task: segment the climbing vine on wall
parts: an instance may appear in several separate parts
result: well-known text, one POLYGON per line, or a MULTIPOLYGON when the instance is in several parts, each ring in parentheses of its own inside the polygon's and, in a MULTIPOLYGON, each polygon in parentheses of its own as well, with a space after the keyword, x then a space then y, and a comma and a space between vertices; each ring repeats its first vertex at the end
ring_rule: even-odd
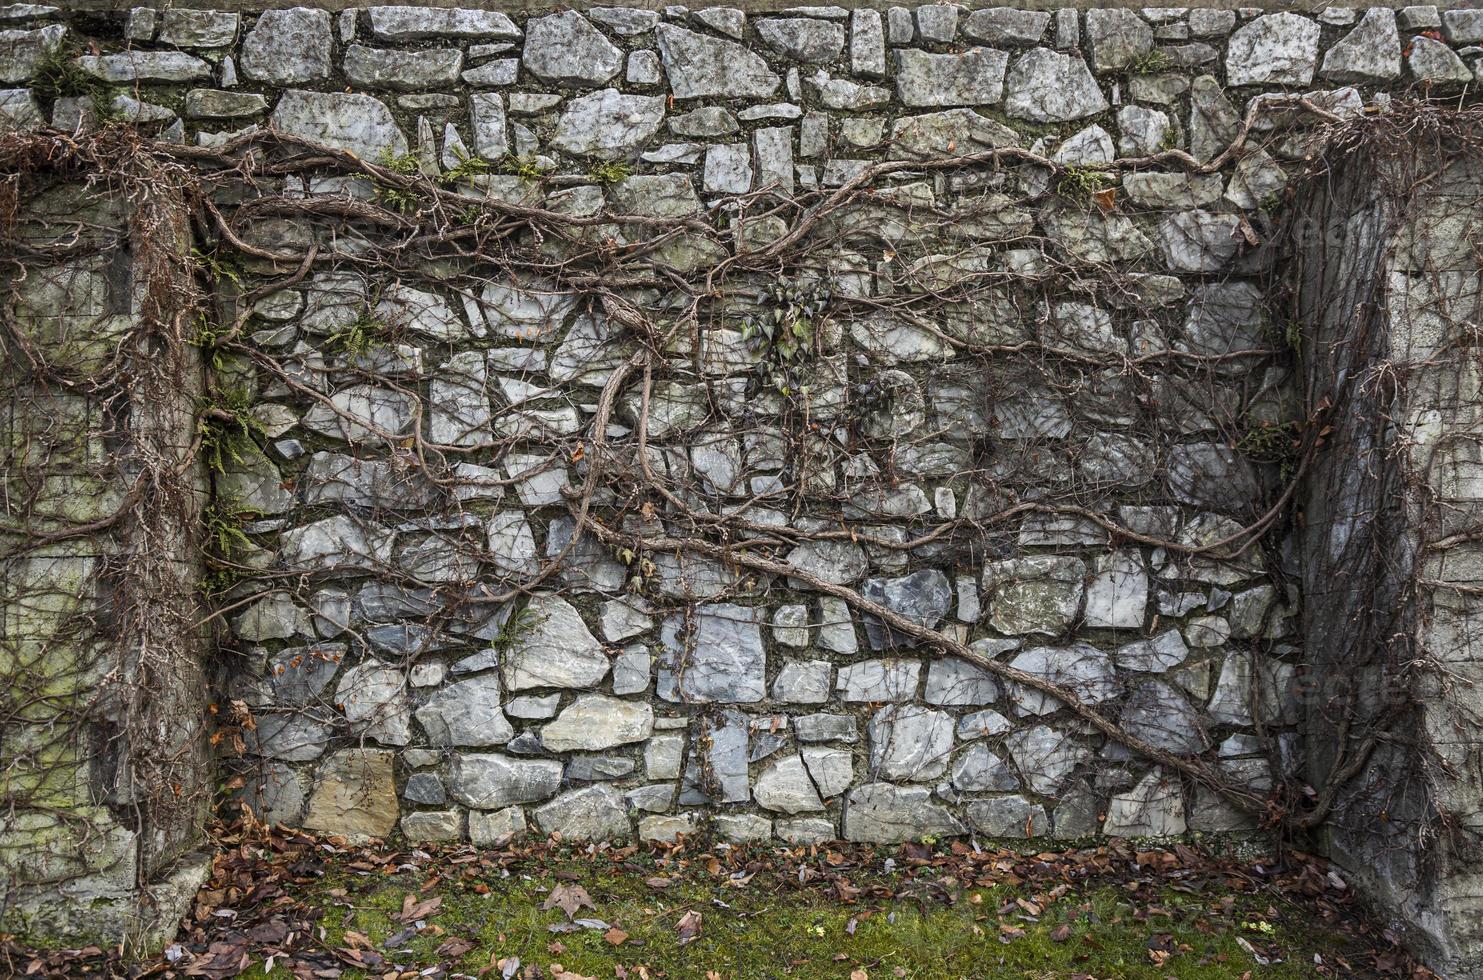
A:
MULTIPOLYGON (((1008 737, 1034 794, 1051 801, 1100 757, 1131 774, 1157 765, 1161 785, 1266 826, 1301 830, 1322 821, 1415 704, 1416 646, 1385 647, 1382 672, 1399 680, 1383 711, 1340 710, 1342 756, 1318 785, 1296 766, 1296 531, 1315 469, 1331 480, 1337 418, 1360 397, 1402 400, 1375 364, 1330 393, 1320 381, 1328 350, 1371 348, 1341 332, 1328 340, 1281 323, 1284 284, 1272 265, 1280 230, 1243 217, 1229 229, 1250 278, 1186 285, 1136 264, 1149 245, 1113 179, 1157 167, 1198 178, 1284 138, 1326 147, 1317 178, 1409 121, 1445 118, 1421 104, 1347 122, 1309 99, 1255 102, 1230 148, 1203 162, 1178 149, 1103 165, 1069 165, 1020 146, 962 146, 869 165, 837 188, 789 192, 773 187, 702 204, 687 184, 659 174, 556 178, 488 162, 437 173, 260 130, 209 148, 156 143, 123 126, 82 137, 8 135, 0 147, 11 303, 5 325, 11 417, 4 538, 9 605, 23 609, 23 589, 74 602, 39 648, 34 621, 8 619, 6 732, 49 732, 6 758, 11 809, 49 805, 40 790, 58 729, 86 755, 114 753, 135 829, 199 807, 205 787, 190 738, 160 750, 162 691, 198 689, 202 630, 214 638, 214 740, 234 790, 264 809, 262 756, 280 779, 333 746, 489 746, 520 738, 498 710, 466 717, 435 693, 493 649, 507 694, 590 683, 566 609, 595 621, 630 616, 638 636, 664 621, 657 693, 699 726, 688 782, 702 799, 728 800, 738 774, 715 764, 733 721, 716 702, 781 698, 777 671, 755 678, 701 653, 720 632, 768 618, 783 654, 842 624, 840 697, 872 707, 894 701, 891 658, 907 652, 963 666, 944 692, 1077 733, 1047 746, 1008 737), (95 308, 48 312, 55 276, 84 277, 113 299, 95 308), (70 563, 64 585, 16 571, 62 552, 70 563), (100 235, 75 194, 116 211, 114 231, 100 235), (1234 762, 1210 751, 1234 731, 1257 747, 1234 762), (858 621, 883 677, 858 676, 858 621), (1241 646, 1213 668, 1200 633, 1241 646), (33 683, 75 677, 63 698, 33 683), (176 601, 187 577, 201 605, 176 601), (1171 683, 1144 678, 1190 663, 1171 683), (1138 682, 1114 683, 1113 660, 1138 682)), ((1440 523, 1415 554, 1466 541, 1409 464, 1377 479, 1440 523)), ((1421 566, 1388 560, 1379 532, 1367 544, 1398 609, 1421 566)), ((869 780, 891 781, 940 763, 872 751, 869 780)), ((1392 624, 1379 618, 1353 642, 1359 658, 1392 624)), ((345 807, 380 789, 346 777, 345 807)), ((903 708, 885 721, 929 742, 903 708)), ((1471 154, 1471 140, 1447 137, 1446 157, 1471 154)))

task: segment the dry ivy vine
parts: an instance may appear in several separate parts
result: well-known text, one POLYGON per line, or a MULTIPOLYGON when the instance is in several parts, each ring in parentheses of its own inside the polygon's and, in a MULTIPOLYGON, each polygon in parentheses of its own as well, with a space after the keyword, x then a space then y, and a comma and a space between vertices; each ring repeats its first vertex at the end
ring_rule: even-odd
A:
MULTIPOLYGON (((260 130, 211 149, 155 144, 123 127, 91 135, 9 135, 0 140, 6 276, 13 285, 38 268, 124 247, 85 228, 41 241, 24 237, 24 214, 41 188, 71 182, 125 202, 136 280, 148 284, 133 325, 84 377, 60 369, 5 316, 8 382, 13 391, 84 391, 109 423, 92 434, 127 450, 99 462, 93 475, 123 488, 117 507, 104 517, 73 523, 36 512, 45 487, 9 479, 0 555, 9 563, 82 538, 124 543, 97 578, 119 586, 51 643, 89 645, 112 633, 116 674, 87 696, 88 664, 78 664, 75 697, 48 698, 25 680, 37 662, 11 662, 0 731, 36 727, 91 745, 101 724, 128 775, 151 802, 132 821, 143 828, 147 811, 195 812, 204 802, 200 740, 159 740, 172 705, 151 696, 162 687, 190 691, 201 684, 192 637, 270 593, 304 594, 335 571, 273 570, 256 561, 272 531, 218 493, 202 511, 196 482, 232 458, 234 440, 260 440, 251 393, 273 385, 298 404, 342 414, 316 379, 377 382, 419 406, 408 432, 373 431, 405 485, 451 503, 457 462, 499 459, 535 426, 552 470, 576 465, 581 476, 561 502, 576 532, 532 572, 435 588, 427 626, 488 619, 535 589, 564 588, 566 569, 593 553, 620 558, 636 591, 651 593, 659 564, 698 555, 730 570, 730 584, 704 598, 749 597, 770 581, 793 579, 930 650, 978 666, 1002 682, 1056 698, 1088 728, 1278 826, 1294 831, 1319 825, 1415 705, 1409 676, 1427 663, 1411 638, 1391 646, 1392 623, 1379 620, 1353 638, 1356 649, 1381 642, 1393 700, 1377 715, 1361 711, 1356 690, 1330 703, 1343 754, 1326 784, 1307 788, 1273 759, 1274 792, 1259 793, 1203 759, 1173 754, 1121 728, 1113 716, 1064 687, 977 652, 950 631, 927 628, 846 587, 789 565, 781 555, 804 541, 851 541, 883 553, 931 554, 933 563, 963 568, 1012 549, 1010 533, 1026 515, 1087 521, 1116 541, 1162 549, 1175 560, 1260 561, 1282 582, 1278 549, 1316 462, 1333 449, 1333 418, 1368 389, 1314 394, 1323 381, 1309 371, 1304 416, 1262 432, 1237 417, 1216 420, 1228 444, 1270 449, 1280 485, 1234 530, 1197 542, 1136 530, 1114 508, 1157 496, 1059 476, 1077 463, 1040 439, 1012 445, 985 432, 966 480, 980 506, 900 540, 836 522, 811 530, 770 517, 844 512, 850 494, 835 482, 833 428, 892 484, 895 443, 866 432, 864 418, 887 392, 845 385, 850 410, 836 423, 815 418, 809 389, 852 325, 886 313, 922 330, 1003 391, 1027 389, 1062 402, 1089 392, 1131 412, 1154 435, 1156 372, 1215 388, 1215 372, 1293 362, 1285 343, 1208 355, 1162 349, 1109 360, 1038 336, 1012 340, 946 328, 929 311, 1018 289, 1011 308, 1025 321, 1032 302, 1074 295, 1125 306, 1138 301, 1138 283, 1115 268, 1065 262, 1034 232, 1013 242, 1038 253, 1039 272, 1026 278, 994 268, 940 269, 893 261, 896 241, 874 241, 889 259, 874 269, 891 287, 866 296, 825 284, 819 271, 878 214, 909 215, 930 239, 1019 203, 988 195, 957 211, 892 197, 892 180, 944 176, 964 183, 997 175, 1055 181, 1069 169, 1019 147, 984 148, 961 157, 876 163, 840 187, 788 196, 767 189, 727 200, 702 217, 569 212, 483 194, 479 166, 442 177, 260 130), (579 432, 552 433, 515 411, 515 432, 474 447, 432 442, 422 425, 429 371, 395 362, 405 325, 367 319, 313 349, 286 353, 256 340, 251 317, 257 302, 332 270, 372 279, 440 277, 441 287, 472 294, 483 282, 548 282, 615 327, 613 345, 622 347, 579 432), (688 384, 703 386, 715 420, 722 397, 707 370, 705 347, 717 325, 742 326, 760 361, 743 394, 754 407, 728 437, 780 425, 795 486, 788 496, 720 507, 648 436, 656 397, 676 376, 676 351, 689 354, 688 384), (179 572, 137 560, 155 552, 205 557, 209 611, 181 607, 179 572), (176 402, 184 390, 194 411, 189 446, 174 445, 171 431, 139 427, 146 406, 176 402), (692 271, 665 264, 666 248, 701 240, 721 257, 692 271), (729 235, 782 217, 783 233, 733 250, 729 235), (351 193, 304 194, 302 180, 342 180, 351 193), (624 402, 637 406, 630 428, 613 425, 624 402), (188 220, 194 250, 179 247, 188 220), (832 477, 809 480, 823 460, 832 477)), ((1344 121, 1306 99, 1255 102, 1230 148, 1204 163, 1177 149, 1115 163, 1109 173, 1161 165, 1207 174, 1276 138, 1258 125, 1264 112, 1306 112, 1317 153, 1309 183, 1322 183, 1340 160, 1364 152, 1402 160, 1418 126, 1450 158, 1477 154, 1473 114, 1398 103, 1385 115, 1344 121)), ((17 775, 45 766, 44 751, 7 753, 7 813, 46 807, 17 775)), ((239 701, 219 717, 215 740, 241 750, 256 721, 239 701)), ((1394 453, 1384 459, 1435 514, 1424 477, 1394 453)), ((1417 556, 1475 539, 1474 528, 1452 528, 1423 542, 1417 556)), ((486 571, 491 557, 478 542, 437 531, 486 571)), ((15 474, 39 474, 47 459, 21 459, 10 446, 15 474)), ((404 568, 380 567, 383 579, 421 586, 404 568)), ((1398 200, 1417 191, 1416 174, 1386 189, 1398 200)), ((1245 228, 1250 241, 1282 240, 1282 230, 1245 228)), ((1375 562, 1388 561, 1379 535, 1370 542, 1375 562)), ((992 419, 995 392, 973 410, 992 419)), ((1321 352, 1304 350, 1301 365, 1322 364, 1321 352)), ((552 177, 548 190, 588 180, 552 177)))

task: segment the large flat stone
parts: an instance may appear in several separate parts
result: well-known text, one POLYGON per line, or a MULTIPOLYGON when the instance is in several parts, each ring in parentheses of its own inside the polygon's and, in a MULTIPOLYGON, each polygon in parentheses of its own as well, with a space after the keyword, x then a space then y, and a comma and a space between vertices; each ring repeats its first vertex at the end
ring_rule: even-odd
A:
POLYGON ((249 79, 275 85, 291 85, 318 81, 329 76, 333 68, 331 18, 328 11, 302 7, 263 11, 242 42, 239 61, 242 72, 249 79))
POLYGON ((513 804, 533 802, 549 798, 560 786, 564 767, 559 761, 543 759, 521 759, 498 754, 460 754, 454 756, 450 767, 449 790, 452 797, 467 806, 482 810, 497 810, 513 804))
POLYGON ((514 736, 514 730, 501 708, 502 688, 497 674, 489 673, 448 685, 435 693, 414 713, 434 746, 477 747, 503 745, 514 736))
POLYGON ((1258 17, 1236 31, 1230 38, 1226 58, 1227 84, 1231 86, 1258 85, 1306 85, 1311 83, 1316 65, 1320 31, 1318 23, 1297 14, 1284 12, 1258 17))
POLYGON ((543 833, 559 833, 565 840, 598 841, 618 841, 630 839, 632 832, 625 800, 620 792, 608 784, 596 784, 567 792, 548 803, 534 811, 535 822, 543 833))
POLYGON ((602 680, 608 672, 609 660, 601 645, 591 633, 575 608, 558 596, 541 594, 533 596, 522 613, 516 613, 521 625, 516 630, 516 637, 501 666, 505 684, 510 691, 546 687, 573 688, 590 688, 602 680))
POLYGON ((1012 116, 1042 123, 1065 122, 1097 114, 1107 109, 1107 102, 1084 60, 1078 54, 1064 54, 1045 48, 1036 48, 1019 57, 1010 70, 1006 82, 1005 111, 1012 116))
POLYGON ((547 750, 555 752, 600 750, 647 739, 653 730, 654 714, 652 706, 641 701, 627 700, 599 694, 584 694, 569 705, 550 723, 541 730, 541 743, 547 750))
POLYGON ((358 87, 404 91, 416 91, 453 85, 457 82, 463 61, 463 53, 455 48, 430 48, 411 51, 377 48, 354 44, 347 48, 342 66, 348 79, 358 87))
POLYGON ((323 93, 289 89, 281 97, 270 118, 270 124, 282 132, 351 152, 372 163, 404 154, 407 149, 407 142, 388 107, 373 96, 350 93, 323 93))
POLYGON ((609 88, 574 99, 567 104, 558 120, 556 132, 551 141, 551 146, 568 153, 611 159, 631 157, 657 132, 665 117, 665 101, 663 97, 628 94, 609 88))
POLYGON ((1004 76, 1008 61, 1007 53, 989 48, 973 48, 962 54, 936 54, 914 49, 902 49, 897 52, 896 86, 899 98, 908 107, 964 106, 995 104, 1000 101, 1004 92, 1004 76))
POLYGON ((399 809, 393 774, 393 752, 381 749, 346 749, 330 756, 320 765, 303 824, 307 829, 353 838, 384 837, 396 827, 399 809))
POLYGON ((667 24, 660 24, 656 29, 660 52, 673 95, 677 98, 765 98, 775 93, 781 81, 761 57, 737 43, 726 41, 667 24))
POLYGON ((623 63, 623 52, 577 11, 566 11, 533 18, 528 23, 522 58, 526 69, 541 80, 558 84, 595 86, 606 82, 616 74, 623 63))
POLYGON ((854 788, 848 795, 844 813, 843 831, 845 840, 876 843, 895 843, 963 833, 965 828, 946 808, 933 802, 931 790, 926 787, 900 787, 887 783, 870 783, 854 788))
POLYGON ((662 651, 657 674, 657 694, 665 700, 740 703, 757 702, 765 697, 766 656, 761 633, 762 614, 760 610, 728 603, 696 605, 689 615, 678 614, 665 618, 661 628, 662 651))

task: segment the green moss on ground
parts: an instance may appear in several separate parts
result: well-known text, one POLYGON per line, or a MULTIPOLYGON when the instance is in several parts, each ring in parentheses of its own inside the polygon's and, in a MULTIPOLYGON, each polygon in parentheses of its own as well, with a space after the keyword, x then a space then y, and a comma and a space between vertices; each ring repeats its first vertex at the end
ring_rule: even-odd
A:
MULTIPOLYGON (((843 978, 862 970, 867 977, 964 978, 1178 977, 1182 980, 1240 977, 1250 969, 1271 980, 1329 975, 1314 962, 1342 963, 1346 943, 1313 921, 1312 912, 1264 893, 1181 891, 1178 885, 1099 884, 1067 889, 1057 897, 1010 885, 960 890, 950 878, 934 883, 855 879, 857 887, 905 885, 912 897, 848 904, 826 893, 792 890, 782 894, 751 882, 739 887, 680 880, 661 890, 645 883, 647 871, 600 875, 575 863, 557 871, 576 880, 518 875, 479 882, 472 888, 429 887, 422 873, 360 878, 336 873, 294 898, 322 908, 328 945, 368 948, 401 964, 446 962, 450 938, 473 943, 457 964, 471 974, 512 957, 552 978, 567 973, 587 977, 648 977, 843 978), (563 910, 541 908, 553 887, 566 884, 584 887, 596 908, 580 908, 575 917, 596 919, 627 934, 619 944, 601 927, 553 934, 548 927, 568 922, 563 910), (418 902, 440 895, 443 906, 425 920, 427 928, 390 951, 386 940, 409 927, 398 919, 409 893, 418 902), (682 946, 675 927, 690 910, 702 915, 701 935, 682 946), (1281 958, 1265 966, 1256 957, 1281 958)), ((385 968, 345 972, 346 977, 381 976, 385 968)), ((280 967, 267 975, 290 978, 280 967)))

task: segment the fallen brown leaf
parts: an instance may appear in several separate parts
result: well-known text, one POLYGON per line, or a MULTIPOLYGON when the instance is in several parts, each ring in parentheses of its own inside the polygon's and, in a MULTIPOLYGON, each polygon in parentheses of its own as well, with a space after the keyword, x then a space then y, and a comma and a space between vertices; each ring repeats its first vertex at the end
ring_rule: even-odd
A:
POLYGON ((574 918, 577 911, 583 907, 595 909, 596 907, 590 896, 581 885, 561 884, 554 887, 542 906, 542 910, 549 910, 553 908, 561 908, 570 920, 574 918))
POLYGON ((683 914, 676 926, 680 946, 685 945, 699 937, 702 929, 702 914, 695 910, 689 910, 683 914))

